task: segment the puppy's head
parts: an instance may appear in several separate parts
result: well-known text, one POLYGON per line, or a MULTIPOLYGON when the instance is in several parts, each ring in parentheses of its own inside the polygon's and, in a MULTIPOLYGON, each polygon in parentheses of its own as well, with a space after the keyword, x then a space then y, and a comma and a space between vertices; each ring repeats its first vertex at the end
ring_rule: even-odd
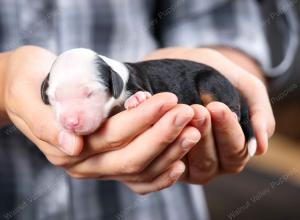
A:
POLYGON ((118 62, 105 57, 101 56, 90 50, 81 48, 67 51, 63 53, 57 58, 52 67, 50 72, 44 81, 41 87, 41 93, 44 103, 52 105, 58 122, 65 129, 71 132, 81 135, 89 134, 95 131, 107 117, 110 111, 124 95, 124 85, 127 79, 127 69, 124 64, 118 62))

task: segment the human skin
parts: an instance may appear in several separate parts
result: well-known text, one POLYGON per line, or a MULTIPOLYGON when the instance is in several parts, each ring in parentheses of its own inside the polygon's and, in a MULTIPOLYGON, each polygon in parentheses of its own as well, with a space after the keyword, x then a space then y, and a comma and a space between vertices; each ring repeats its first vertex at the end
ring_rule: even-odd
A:
MULTIPOLYGON (((206 107, 198 105, 189 106, 177 103, 177 99, 175 95, 168 93, 157 94, 136 108, 129 111, 124 111, 108 119, 98 131, 86 137, 74 136, 58 130, 53 112, 49 106, 44 105, 40 97, 40 86, 56 56, 45 49, 33 46, 25 46, 0 55, 0 124, 12 123, 32 141, 45 155, 52 164, 63 167, 70 176, 77 178, 109 179, 123 182, 136 193, 143 194, 159 190, 170 186, 179 180, 190 183, 202 184, 221 174, 241 171, 249 159, 247 155, 244 136, 236 118, 232 112, 223 103, 211 103, 206 107), (124 129, 120 129, 120 125, 128 125, 124 129)), ((165 58, 169 57, 190 59, 213 66, 228 78, 242 93, 246 97, 250 107, 252 122, 258 142, 258 154, 264 153, 267 149, 268 137, 272 135, 275 125, 266 90, 261 81, 230 61, 215 49, 193 49, 172 48, 165 50, 158 50, 146 59, 165 58), (253 98, 253 89, 255 93, 253 98)))

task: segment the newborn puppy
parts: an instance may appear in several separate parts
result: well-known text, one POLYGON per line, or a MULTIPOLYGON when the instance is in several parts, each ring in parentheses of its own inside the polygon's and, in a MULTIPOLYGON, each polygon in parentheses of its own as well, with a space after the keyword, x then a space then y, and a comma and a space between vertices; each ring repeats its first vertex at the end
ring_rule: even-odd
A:
POLYGON ((222 75, 212 68, 203 64, 185 60, 167 59, 141 62, 137 63, 122 63, 100 55, 89 49, 78 48, 69 50, 61 54, 54 62, 49 73, 43 82, 41 88, 41 93, 42 99, 45 104, 50 104, 53 108, 58 122, 64 129, 79 135, 86 135, 94 132, 112 112, 112 110, 119 106, 123 106, 127 109, 134 108, 154 94, 162 92, 171 92, 177 95, 179 103, 190 104, 199 104, 206 105, 213 101, 219 101, 225 103, 232 111, 236 113, 248 143, 248 151, 251 156, 255 154, 256 150, 256 142, 250 122, 249 117, 248 108, 244 100, 230 82, 222 75))

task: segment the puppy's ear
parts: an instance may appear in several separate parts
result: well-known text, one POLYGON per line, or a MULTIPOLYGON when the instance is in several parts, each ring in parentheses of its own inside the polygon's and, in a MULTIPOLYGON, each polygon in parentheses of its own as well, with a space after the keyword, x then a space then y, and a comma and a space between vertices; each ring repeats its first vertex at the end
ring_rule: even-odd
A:
POLYGON ((113 70, 111 68, 111 75, 110 73, 111 77, 111 89, 112 95, 115 97, 113 98, 117 98, 121 95, 124 85, 123 79, 120 76, 120 75, 113 70))
POLYGON ((49 102, 49 98, 46 92, 49 86, 49 79, 50 73, 48 73, 47 76, 42 83, 40 93, 41 91, 41 95, 42 101, 45 102, 43 103, 48 105, 50 104, 49 102))
POLYGON ((96 56, 96 61, 98 72, 102 80, 102 81, 109 91, 113 97, 117 99, 121 94, 124 87, 124 83, 123 80, 118 73, 113 70, 111 66, 109 66, 100 56, 96 56))

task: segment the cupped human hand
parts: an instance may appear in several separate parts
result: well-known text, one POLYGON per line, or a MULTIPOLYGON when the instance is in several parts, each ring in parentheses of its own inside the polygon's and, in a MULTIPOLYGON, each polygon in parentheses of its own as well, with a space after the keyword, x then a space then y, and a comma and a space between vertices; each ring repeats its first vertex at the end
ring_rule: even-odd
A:
POLYGON ((181 160, 184 156, 201 138, 198 129, 187 125, 193 120, 194 111, 190 106, 177 104, 177 97, 169 93, 163 93, 155 95, 136 108, 119 113, 108 119, 98 131, 91 135, 82 137, 66 133, 57 126, 54 114, 50 106, 43 104, 40 95, 40 86, 55 59, 56 55, 42 48, 33 46, 24 46, 10 53, 8 57, 5 72, 3 94, 3 107, 11 122, 35 144, 52 164, 64 168, 69 175, 76 178, 87 178, 116 180, 124 183, 136 193, 144 194, 168 187, 175 183, 184 172, 185 166, 181 160))
MULTIPOLYGON (((202 184, 207 182, 222 174, 229 173, 237 173, 242 171, 249 159, 243 132, 235 114, 224 104, 219 102, 212 102, 206 106, 196 105, 192 105, 194 112, 194 119, 190 124, 199 130, 201 134, 201 140, 183 159, 186 165, 186 171, 181 178, 182 181, 190 183, 202 184)), ((256 155, 260 155, 266 152, 268 147, 268 140, 273 134, 275 127, 275 121, 266 88, 262 81, 255 75, 226 57, 217 50, 209 48, 200 48, 196 49, 184 48, 167 48, 158 50, 146 57, 147 60, 170 58, 190 60, 208 65, 216 69, 228 79, 240 92, 246 100, 248 104, 250 113, 250 122, 253 127, 258 146, 257 147, 256 155)), ((238 52, 233 55, 236 57, 243 56, 240 60, 244 61, 246 58, 238 52)))

